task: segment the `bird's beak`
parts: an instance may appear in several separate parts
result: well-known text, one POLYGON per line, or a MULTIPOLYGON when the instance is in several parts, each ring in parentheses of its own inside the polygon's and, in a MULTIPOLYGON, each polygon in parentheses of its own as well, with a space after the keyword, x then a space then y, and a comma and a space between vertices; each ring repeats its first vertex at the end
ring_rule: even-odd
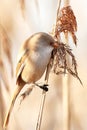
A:
POLYGON ((54 42, 52 45, 55 49, 58 48, 58 42, 54 42))

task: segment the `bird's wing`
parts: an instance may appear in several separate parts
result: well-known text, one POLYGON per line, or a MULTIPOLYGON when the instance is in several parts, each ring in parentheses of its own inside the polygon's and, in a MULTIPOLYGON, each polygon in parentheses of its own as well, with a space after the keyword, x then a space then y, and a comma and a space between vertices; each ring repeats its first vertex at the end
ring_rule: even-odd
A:
POLYGON ((16 76, 17 80, 18 78, 22 72, 23 69, 25 65, 25 62, 29 53, 29 52, 28 48, 24 53, 20 60, 19 61, 16 68, 16 76))

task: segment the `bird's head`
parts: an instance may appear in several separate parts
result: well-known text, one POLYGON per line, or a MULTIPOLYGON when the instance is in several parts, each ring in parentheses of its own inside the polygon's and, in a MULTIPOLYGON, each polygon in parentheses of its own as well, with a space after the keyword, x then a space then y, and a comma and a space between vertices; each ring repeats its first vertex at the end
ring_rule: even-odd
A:
POLYGON ((31 36, 28 40, 29 44, 29 48, 32 49, 36 50, 41 49, 42 49, 45 48, 43 49, 50 48, 53 50, 53 49, 58 47, 58 44, 51 35, 50 35, 46 33, 40 32, 38 33, 37 33, 31 36))

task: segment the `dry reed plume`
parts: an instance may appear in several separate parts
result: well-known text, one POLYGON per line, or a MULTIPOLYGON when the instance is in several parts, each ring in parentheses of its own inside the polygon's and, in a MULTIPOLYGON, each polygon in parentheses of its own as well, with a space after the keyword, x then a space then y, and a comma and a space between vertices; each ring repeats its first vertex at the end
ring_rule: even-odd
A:
POLYGON ((77 25, 76 18, 73 11, 70 6, 66 6, 68 7, 64 7, 59 11, 59 15, 57 16, 56 27, 55 25, 55 30, 54 34, 55 38, 57 38, 61 39, 60 36, 60 35, 63 31, 64 34, 69 33, 70 33, 72 37, 75 44, 76 46, 77 40, 75 33, 77 30, 77 25))
POLYGON ((54 37, 54 39, 58 42, 59 46, 58 48, 59 49, 53 50, 51 63, 52 69, 54 73, 58 75, 59 74, 64 74, 68 72, 73 76, 77 78, 80 82, 82 85, 82 83, 78 75, 77 68, 77 64, 74 54, 73 55, 72 51, 69 46, 65 44, 62 41, 61 43, 61 38, 60 34, 63 33, 65 34, 65 38, 67 33, 71 33, 73 40, 76 46, 77 41, 75 40, 77 39, 75 33, 75 32, 77 29, 77 25, 76 18, 73 12, 73 11, 70 6, 66 6, 68 7, 64 7, 59 11, 58 9, 59 13, 57 13, 57 17, 56 21, 55 30, 54 29, 52 33, 54 37), (71 65, 68 65, 68 61, 67 56, 71 57, 72 61, 71 65))
POLYGON ((73 55, 72 51, 69 46, 63 43, 58 43, 59 45, 58 49, 54 50, 52 54, 52 58, 50 59, 52 59, 50 64, 51 64, 53 72, 58 75, 59 74, 66 74, 68 72, 73 76, 77 78, 80 82, 82 85, 82 82, 79 77, 78 75, 77 68, 77 64, 74 54, 73 55), (68 64, 68 61, 67 56, 71 57, 71 65, 68 64))

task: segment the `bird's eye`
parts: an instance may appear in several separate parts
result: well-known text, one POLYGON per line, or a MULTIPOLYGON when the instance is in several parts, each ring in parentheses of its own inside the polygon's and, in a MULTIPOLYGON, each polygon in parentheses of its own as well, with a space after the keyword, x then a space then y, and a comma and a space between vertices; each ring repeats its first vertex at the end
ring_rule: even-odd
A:
POLYGON ((52 42, 50 42, 50 44, 52 47, 54 43, 52 42))
POLYGON ((56 42, 50 42, 50 45, 55 48, 58 48, 58 42, 54 41, 56 42))

